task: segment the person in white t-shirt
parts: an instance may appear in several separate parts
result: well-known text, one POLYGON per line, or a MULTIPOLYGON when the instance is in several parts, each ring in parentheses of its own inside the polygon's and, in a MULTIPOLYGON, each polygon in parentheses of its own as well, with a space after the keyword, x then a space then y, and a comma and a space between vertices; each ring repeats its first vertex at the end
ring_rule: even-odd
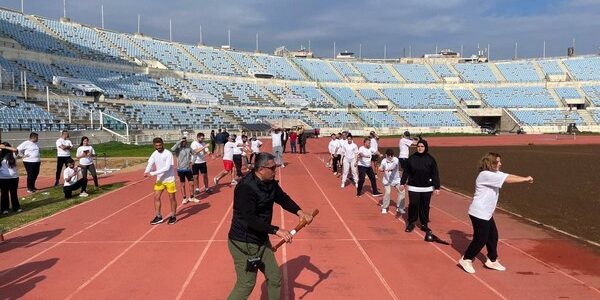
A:
POLYGON ((282 136, 282 132, 280 128, 273 127, 271 130, 272 148, 272 153, 275 157, 275 161, 276 165, 283 168, 285 165, 283 161, 283 155, 282 136))
POLYGON ((67 130, 63 130, 60 138, 56 140, 57 160, 54 186, 58 186, 61 173, 63 166, 65 166, 68 159, 71 158, 70 151, 73 145, 69 138, 69 134, 67 130))
POLYGON ((228 175, 232 177, 231 186, 237 184, 237 180, 234 178, 233 171, 234 164, 233 160, 234 150, 237 147, 235 141, 235 136, 231 135, 228 142, 224 145, 223 158, 223 165, 224 169, 216 176, 213 178, 215 186, 218 186, 219 180, 228 175))
POLYGON ((38 134, 32 131, 29 136, 29 140, 22 142, 17 148, 19 154, 23 159, 23 163, 27 173, 27 193, 33 193, 37 191, 35 186, 38 175, 39 175, 41 162, 40 159, 40 150, 38 144, 38 134))
POLYGON ((82 178, 87 178, 88 169, 93 178, 94 184, 97 189, 99 187, 98 178, 96 168, 93 159, 96 155, 95 151, 89 143, 89 139, 87 136, 83 136, 81 140, 80 146, 78 147, 76 152, 76 156, 79 160, 79 165, 82 171, 82 178))
POLYGON ((328 145, 328 151, 329 155, 327 165, 327 167, 333 169, 334 174, 337 175, 338 169, 338 159, 336 159, 336 154, 339 146, 340 146, 339 142, 335 133, 331 133, 331 139, 328 145))
POLYGON ((72 192, 77 189, 81 188, 81 193, 80 191, 79 197, 87 197, 88 195, 86 191, 87 185, 87 178, 84 178, 81 174, 81 169, 79 166, 75 167, 73 159, 69 158, 66 162, 67 167, 65 169, 63 173, 63 177, 64 181, 63 190, 65 198, 72 198, 72 192))
MULTIPOLYGON (((192 157, 193 164, 192 165, 192 174, 194 179, 194 183, 195 189, 194 194, 201 194, 199 179, 201 175, 202 176, 204 187, 204 192, 210 194, 213 190, 209 187, 207 163, 205 156, 209 152, 209 148, 205 141, 205 137, 204 133, 200 132, 197 135, 196 140, 191 143, 192 157)), ((195 197, 191 198, 195 200, 195 197)))
POLYGON ((242 135, 233 135, 235 138, 235 146, 236 146, 233 150, 233 159, 235 170, 236 178, 240 178, 243 177, 242 164, 243 166, 243 158, 244 150, 243 152, 244 144, 244 143, 242 135))
MULTIPOLYGON (((353 179, 356 181, 359 177, 358 175, 357 162, 358 147, 353 141, 352 135, 348 135, 346 138, 346 143, 342 145, 344 150, 343 163, 342 178, 341 183, 341 187, 344 188, 347 180, 349 171, 351 170, 353 175, 353 179)), ((358 186, 358 185, 355 181, 355 185, 358 186)))
POLYGON ((400 165, 403 170, 406 168, 406 163, 409 157, 410 151, 410 147, 416 145, 416 142, 410 137, 410 133, 409 131, 405 131, 402 138, 400 139, 399 144, 399 157, 400 165))
POLYGON ((18 188, 19 178, 17 166, 17 157, 14 153, 18 150, 12 147, 9 143, 5 142, 0 143, 0 210, 4 215, 9 213, 9 199, 13 211, 17 213, 23 211, 21 209, 17 192, 18 188))
POLYGON ((472 263, 474 259, 485 245, 487 249, 487 259, 484 265, 488 268, 500 271, 507 269, 499 263, 497 249, 498 238, 498 233, 494 219, 493 214, 497 204, 500 189, 504 183, 533 183, 533 178, 530 176, 525 177, 504 173, 500 171, 502 163, 500 154, 489 152, 480 160, 479 167, 479 174, 476 179, 474 196, 468 212, 472 223, 474 232, 472 241, 466 250, 463 256, 458 262, 467 273, 475 273, 472 263))
POLYGON ((169 150, 164 149, 164 143, 162 138, 157 137, 153 139, 153 143, 155 150, 150 157, 144 173, 144 177, 152 176, 156 176, 156 182, 154 186, 154 197, 155 211, 156 215, 150 223, 152 225, 161 224, 164 220, 161 213, 161 195, 166 188, 169 197, 171 212, 171 214, 168 219, 168 224, 176 224, 176 212, 177 208, 175 174, 173 156, 169 150), (155 167, 155 171, 151 171, 153 167, 155 167))
POLYGON ((396 215, 398 217, 405 212, 404 208, 405 204, 404 202, 405 196, 402 185, 400 184, 401 180, 400 172, 399 159, 394 156, 394 151, 390 148, 388 148, 385 153, 386 157, 382 161, 379 169, 383 174, 382 181, 384 188, 384 193, 381 213, 386 214, 390 203, 392 186, 397 190, 396 215))
POLYGON ((378 191, 375 175, 371 166, 372 160, 373 151, 370 146, 370 138, 368 137, 363 140, 363 146, 360 147, 358 151, 358 172, 357 193, 357 197, 362 196, 362 190, 364 183, 365 179, 365 175, 368 176, 371 184, 372 194, 374 196, 379 196, 383 194, 378 191))
POLYGON ((249 159, 251 164, 254 165, 254 159, 257 154, 260 153, 260 147, 263 145, 262 141, 258 140, 255 136, 251 138, 250 146, 252 152, 249 159))

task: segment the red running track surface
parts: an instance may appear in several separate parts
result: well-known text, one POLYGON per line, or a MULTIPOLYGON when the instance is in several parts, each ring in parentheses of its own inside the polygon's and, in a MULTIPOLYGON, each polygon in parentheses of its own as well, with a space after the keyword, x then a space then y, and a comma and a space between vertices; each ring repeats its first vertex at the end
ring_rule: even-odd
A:
MULTIPOLYGON (((404 299, 410 297, 425 299, 547 299, 551 298, 600 299, 600 257, 597 250, 586 247, 561 235, 532 226, 501 212, 496 214, 501 240, 499 245, 500 259, 509 270, 500 272, 485 269, 480 260, 475 262, 476 275, 468 275, 455 264, 471 239, 471 227, 466 213, 470 199, 445 191, 432 200, 431 227, 440 238, 452 242, 449 246, 424 242, 422 232, 404 233, 404 221, 390 214, 381 215, 377 200, 367 193, 357 199, 353 185, 340 189, 339 180, 324 167, 321 157, 328 139, 309 140, 308 150, 316 151, 305 155, 285 154, 287 167, 278 171, 278 177, 284 189, 306 210, 319 209, 320 213, 314 223, 308 226, 289 244, 284 245, 276 254, 284 276, 282 299, 404 299)), ((225 299, 234 283, 235 275, 226 242, 232 211, 232 187, 221 185, 216 193, 202 199, 202 203, 180 206, 176 225, 148 225, 152 215, 152 178, 144 179, 140 171, 101 177, 101 183, 123 181, 127 186, 7 234, 7 241, 0 245, 0 294, 2 299, 225 299)), ((273 223, 292 229, 298 221, 296 216, 284 212, 276 205, 273 223)), ((529 143, 519 136, 516 142, 504 137, 480 137, 464 139, 462 144, 499 141, 503 143, 529 143)), ((259 279, 250 299, 264 299, 266 290, 263 277, 259 274, 259 279)), ((431 138, 432 145, 460 145, 460 138, 431 138)), ((209 161, 210 178, 222 169, 220 160, 209 161)), ((381 141, 394 146, 397 141, 381 141)))

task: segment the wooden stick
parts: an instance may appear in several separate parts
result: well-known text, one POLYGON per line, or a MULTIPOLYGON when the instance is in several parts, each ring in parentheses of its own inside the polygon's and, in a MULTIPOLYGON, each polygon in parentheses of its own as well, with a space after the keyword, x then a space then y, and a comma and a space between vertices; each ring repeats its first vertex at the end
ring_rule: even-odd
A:
MULTIPOLYGON (((293 237, 296 233, 297 233, 307 225, 306 221, 303 218, 298 225, 290 232, 293 237)), ((278 248, 282 246, 286 241, 283 239, 276 244, 276 245, 271 248, 273 252, 276 252, 278 248)), ((313 218, 319 213, 319 209, 315 209, 312 213, 313 218)))

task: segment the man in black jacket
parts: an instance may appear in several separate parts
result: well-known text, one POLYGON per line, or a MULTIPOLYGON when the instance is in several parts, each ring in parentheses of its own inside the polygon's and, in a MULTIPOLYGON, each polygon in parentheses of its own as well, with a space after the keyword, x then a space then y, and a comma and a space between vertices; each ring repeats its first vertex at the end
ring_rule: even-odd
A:
POLYGON ((287 152, 286 151, 286 147, 289 137, 289 133, 290 133, 289 129, 284 129, 286 130, 282 130, 281 139, 283 149, 283 153, 287 152))
POLYGON ((274 234, 288 242, 292 241, 292 234, 287 230, 271 225, 274 203, 278 204, 284 209, 299 216, 300 220, 304 220, 309 224, 312 220, 312 215, 303 212, 300 208, 281 188, 275 179, 276 167, 273 154, 263 152, 256 155, 254 170, 243 178, 235 188, 232 224, 228 236, 228 247, 233 259, 237 277, 237 281, 228 299, 246 299, 251 293, 256 283, 257 269, 264 273, 267 283, 269 299, 279 299, 281 286, 281 274, 269 241, 268 234, 274 234))

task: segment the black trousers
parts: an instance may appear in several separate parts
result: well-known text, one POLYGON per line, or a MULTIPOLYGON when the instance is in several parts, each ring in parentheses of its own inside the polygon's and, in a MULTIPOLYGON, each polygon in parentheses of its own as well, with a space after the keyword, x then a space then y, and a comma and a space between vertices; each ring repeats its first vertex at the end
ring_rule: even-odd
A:
POLYGON ((69 186, 65 186, 64 185, 63 190, 65 197, 66 198, 70 198, 72 197, 72 193, 73 191, 78 189, 81 188, 81 192, 85 192, 87 187, 87 178, 82 178, 74 184, 69 186))
POLYGON ((363 187, 365 180, 365 176, 366 174, 369 178, 371 185, 372 193, 378 193, 378 189, 377 188, 375 175, 372 168, 370 167, 366 167, 358 165, 358 174, 359 176, 357 190, 357 195, 361 195, 363 187))
POLYGON ((92 165, 83 166, 83 165, 80 166, 82 170, 82 176, 83 178, 87 178, 88 169, 91 174, 92 175, 95 187, 99 187, 98 180, 96 169, 94 164, 90 164, 92 165))
POLYGON ((399 160, 400 168, 401 166, 402 170, 405 170, 406 169, 406 165, 408 160, 407 158, 400 158, 399 160))
POLYGON ((19 201, 17 193, 19 178, 8 178, 6 179, 0 179, 0 211, 5 212, 3 211, 8 211, 9 207, 9 197, 10 199, 10 203, 14 212, 21 208, 20 207, 19 201))
POLYGON ((306 154, 306 142, 300 142, 300 151, 299 151, 302 155, 303 153, 306 154))
POLYGON ((408 224, 414 224, 419 219, 421 224, 426 226, 429 222, 429 218, 430 204, 432 192, 415 192, 409 191, 408 224))
POLYGON ((473 239, 465 252, 464 257, 466 259, 472 260, 481 250, 485 245, 488 253, 487 256, 491 261, 496 261, 497 257, 498 231, 493 217, 489 220, 485 220, 469 215, 473 226, 473 239))
POLYGON ((286 151, 286 149, 287 141, 289 140, 285 139, 287 140, 283 140, 282 143, 283 153, 287 152, 286 151))
POLYGON ((242 155, 240 154, 235 154, 234 153, 233 158, 234 165, 236 169, 236 175, 237 177, 241 177, 243 176, 242 169, 242 155))
POLYGON ((41 162, 24 162, 24 166, 26 170, 27 174, 27 190, 31 191, 35 191, 36 190, 35 185, 38 175, 39 175, 41 162))
POLYGON ((54 179, 55 185, 59 183, 58 182, 60 179, 60 174, 62 171, 63 166, 67 166, 67 160, 69 160, 70 156, 59 156, 57 157, 56 158, 56 175, 54 179))
POLYGON ((339 164, 339 163, 341 159, 341 155, 333 155, 332 163, 333 167, 333 172, 338 172, 339 164))

